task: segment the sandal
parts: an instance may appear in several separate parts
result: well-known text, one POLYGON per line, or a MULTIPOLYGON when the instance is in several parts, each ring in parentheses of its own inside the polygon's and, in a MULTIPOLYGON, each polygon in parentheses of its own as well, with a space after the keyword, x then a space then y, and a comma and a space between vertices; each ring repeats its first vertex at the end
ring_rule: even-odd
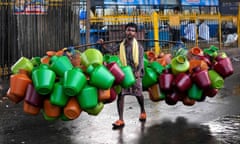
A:
POLYGON ((139 121, 143 121, 142 122, 146 121, 146 116, 147 118, 146 113, 147 112, 142 112, 139 117, 139 121))
POLYGON ((114 129, 125 127, 123 126, 125 125, 123 120, 118 120, 112 124, 114 129))

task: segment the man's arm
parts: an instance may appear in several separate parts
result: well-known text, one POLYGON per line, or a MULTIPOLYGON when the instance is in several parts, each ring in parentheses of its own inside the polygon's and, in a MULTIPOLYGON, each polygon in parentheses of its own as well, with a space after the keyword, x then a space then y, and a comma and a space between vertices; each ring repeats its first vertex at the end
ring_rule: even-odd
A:
POLYGON ((101 52, 105 54, 108 53, 113 54, 118 52, 119 50, 119 45, 111 46, 107 46, 109 45, 104 44, 104 40, 103 39, 99 39, 97 42, 101 48, 101 52))

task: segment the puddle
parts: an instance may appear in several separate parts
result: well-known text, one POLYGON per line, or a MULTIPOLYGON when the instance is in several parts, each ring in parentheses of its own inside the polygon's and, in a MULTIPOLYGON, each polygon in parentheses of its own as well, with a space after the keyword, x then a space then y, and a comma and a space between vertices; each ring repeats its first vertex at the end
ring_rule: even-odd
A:
POLYGON ((222 144, 235 144, 240 143, 240 115, 235 115, 231 116, 227 116, 223 117, 211 122, 205 124, 203 125, 207 125, 210 129, 212 137, 213 136, 222 144))

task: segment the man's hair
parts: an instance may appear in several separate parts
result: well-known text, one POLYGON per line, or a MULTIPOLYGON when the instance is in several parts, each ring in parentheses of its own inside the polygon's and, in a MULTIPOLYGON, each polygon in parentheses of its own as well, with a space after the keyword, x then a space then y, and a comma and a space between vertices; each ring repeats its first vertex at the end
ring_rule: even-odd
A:
POLYGON ((126 24, 125 27, 125 31, 128 27, 132 27, 135 28, 136 32, 138 31, 138 28, 137 24, 131 22, 131 23, 126 24))

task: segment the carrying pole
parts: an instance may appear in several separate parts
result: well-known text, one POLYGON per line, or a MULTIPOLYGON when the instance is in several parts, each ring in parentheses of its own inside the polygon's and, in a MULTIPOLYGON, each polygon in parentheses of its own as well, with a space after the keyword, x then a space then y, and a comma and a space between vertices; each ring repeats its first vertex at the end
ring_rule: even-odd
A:
POLYGON ((86 23, 86 36, 85 34, 86 40, 86 44, 90 44, 90 17, 91 19, 90 12, 91 4, 91 0, 87 0, 86 3, 87 16, 86 23))

